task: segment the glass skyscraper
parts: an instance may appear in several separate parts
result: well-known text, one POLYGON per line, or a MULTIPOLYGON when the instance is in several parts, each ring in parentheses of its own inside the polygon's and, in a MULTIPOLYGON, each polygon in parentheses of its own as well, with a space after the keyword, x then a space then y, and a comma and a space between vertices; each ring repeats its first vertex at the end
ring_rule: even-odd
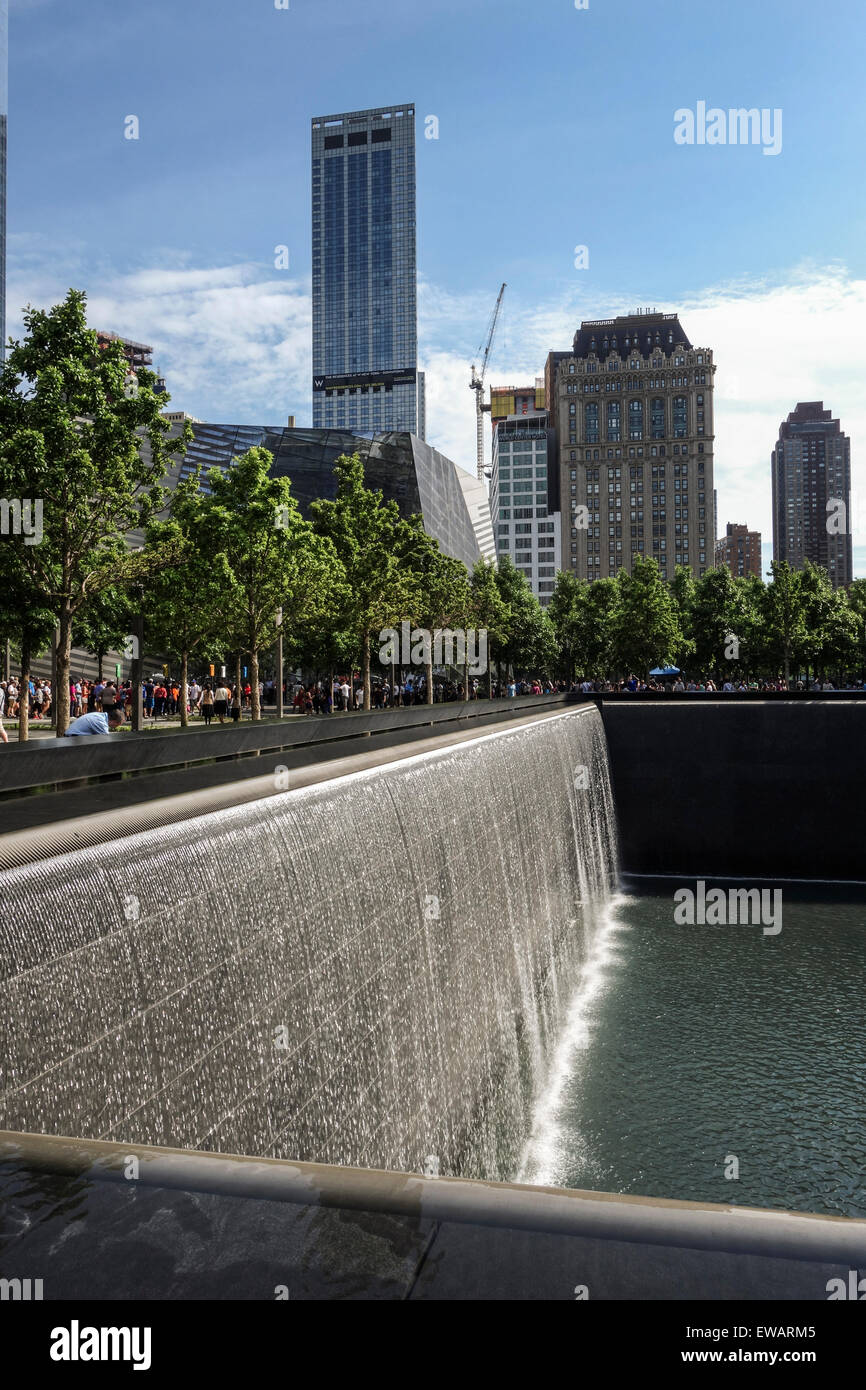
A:
POLYGON ((415 152, 414 105, 406 105, 313 118, 312 131, 313 428, 409 431, 424 438, 423 376, 417 368, 415 152))
POLYGON ((5 353, 6 331, 6 182, 7 148, 8 80, 8 0, 0 0, 0 361, 5 353))

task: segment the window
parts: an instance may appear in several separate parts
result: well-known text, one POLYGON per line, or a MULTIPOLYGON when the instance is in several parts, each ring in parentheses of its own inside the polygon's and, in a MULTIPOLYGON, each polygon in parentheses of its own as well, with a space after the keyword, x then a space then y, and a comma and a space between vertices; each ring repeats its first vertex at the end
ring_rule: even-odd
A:
POLYGON ((665 437, 665 406, 663 398, 653 398, 651 402, 651 437, 654 439, 661 439, 665 437))
POLYGON ((621 403, 618 401, 610 401, 607 407, 607 440, 615 442, 621 440, 621 403))
POLYGON ((629 438, 633 440, 640 440, 643 436, 643 404, 641 400, 630 400, 628 410, 628 418, 629 438))
POLYGON ((585 407, 585 438, 588 443, 598 443, 599 439, 599 407, 597 403, 588 403, 585 407))
POLYGON ((673 433, 676 438, 686 437, 687 432, 687 402, 685 397, 678 396, 673 399, 673 433))

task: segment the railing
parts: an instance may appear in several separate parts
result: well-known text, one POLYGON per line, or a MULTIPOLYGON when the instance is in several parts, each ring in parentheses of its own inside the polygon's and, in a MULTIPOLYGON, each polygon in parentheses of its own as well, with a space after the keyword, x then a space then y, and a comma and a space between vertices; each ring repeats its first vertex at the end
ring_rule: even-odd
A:
POLYGON ((0 1162, 43 1173, 126 1184, 130 1156, 137 1160, 137 1183, 158 1187, 357 1211, 378 1212, 401 1217, 567 1236, 830 1264, 841 1263, 856 1269, 866 1264, 866 1221, 801 1213, 444 1177, 433 1179, 414 1174, 119 1143, 0 1131, 0 1162))
POLYGON ((539 711, 547 704, 563 704, 565 695, 551 695, 449 702, 319 716, 295 716, 233 726, 166 730, 162 733, 126 734, 64 738, 42 738, 23 744, 7 744, 0 757, 0 794, 39 787, 60 787, 69 782, 122 774, 192 766, 283 750, 307 748, 317 744, 331 744, 405 730, 445 730, 448 724, 494 720, 539 711))

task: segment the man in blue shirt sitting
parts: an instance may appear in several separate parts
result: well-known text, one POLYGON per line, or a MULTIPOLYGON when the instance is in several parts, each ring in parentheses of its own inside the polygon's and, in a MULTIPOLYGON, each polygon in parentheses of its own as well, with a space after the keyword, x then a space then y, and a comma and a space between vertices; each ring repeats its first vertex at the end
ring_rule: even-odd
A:
POLYGON ((75 737, 87 735, 108 735, 110 731, 117 730, 124 722, 123 707, 116 705, 111 705, 98 712, 84 714, 71 722, 66 732, 66 737, 75 737))

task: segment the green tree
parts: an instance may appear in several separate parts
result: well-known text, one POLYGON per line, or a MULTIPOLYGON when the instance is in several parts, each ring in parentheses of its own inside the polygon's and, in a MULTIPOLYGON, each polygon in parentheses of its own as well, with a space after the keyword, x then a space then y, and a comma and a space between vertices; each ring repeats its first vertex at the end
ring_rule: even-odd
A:
POLYGON ((709 570, 696 581, 690 606, 695 660, 700 671, 713 674, 719 679, 731 672, 733 663, 739 663, 741 648, 745 638, 740 620, 742 613, 734 578, 727 566, 709 570))
POLYGON ((825 677, 828 665, 839 671, 847 664, 856 643, 857 624, 844 590, 833 587, 826 570, 807 561, 799 578, 804 607, 805 638, 798 654, 818 673, 825 677))
POLYGON ((739 674, 748 676, 768 668, 772 661, 770 654, 770 642, 766 624, 766 585, 759 576, 750 575, 734 577, 734 596, 732 612, 732 630, 739 640, 739 660, 732 662, 732 667, 739 674))
POLYGON ((509 613, 505 640, 496 649, 497 660, 511 666, 515 673, 521 671, 547 674, 556 659, 556 638, 553 625, 542 609, 527 580, 516 568, 508 555, 501 555, 498 560, 496 582, 500 597, 509 613))
POLYGON ((548 612, 557 639, 560 666, 572 681, 576 676, 603 677, 610 673, 612 666, 611 635, 612 618, 618 602, 618 587, 614 578, 597 579, 589 583, 563 570, 559 575, 548 612))
POLYGON ((0 539, 0 630, 12 639, 20 654, 18 741, 23 742, 29 739, 29 703, 28 694, 31 660, 42 653, 49 645, 53 637, 55 626, 53 614, 48 610, 40 593, 33 588, 13 548, 5 536, 0 539))
POLYGON ((674 614, 682 637, 674 654, 674 663, 682 670, 688 668, 695 653, 694 615, 693 610, 696 594, 696 584, 690 568, 680 565, 676 565, 673 577, 668 586, 674 609, 674 614))
MULTIPOLYGON (((492 686, 493 652, 501 648, 507 638, 511 615, 511 611, 501 594, 496 580, 497 568, 495 562, 480 558, 474 565, 469 583, 469 596, 464 625, 486 633, 488 660, 488 698, 492 697, 492 686)), ((468 672, 464 672, 464 681, 468 684, 468 672)))
POLYGON ((560 670, 570 682, 576 677, 578 666, 578 657, 582 650, 584 637, 585 619, 588 603, 589 584, 569 571, 560 571, 557 576, 548 611, 554 629, 557 645, 557 662, 560 670))
POLYGON ((345 574, 338 601, 333 605, 332 620, 337 631, 351 633, 361 654, 365 711, 371 708, 370 676, 371 644, 382 630, 397 626, 408 617, 417 598, 417 585, 397 548, 398 537, 405 548, 407 541, 397 503, 366 487, 361 457, 356 453, 336 460, 337 491, 335 499, 317 499, 310 508, 316 532, 331 542, 345 574))
POLYGON ((852 622, 852 644, 851 657, 852 667, 859 672, 861 680, 866 676, 866 578, 853 580, 847 591, 848 604, 852 622))
POLYGON ((75 645, 91 653, 97 660, 99 681, 103 679, 104 660, 109 651, 122 651, 129 633, 134 609, 133 599, 129 590, 112 585, 98 591, 88 599, 77 614, 73 624, 73 638, 75 645))
POLYGON ((417 515, 397 525, 395 539, 395 552, 403 568, 404 579, 412 584, 408 615, 417 627, 427 630, 428 638, 423 654, 425 658, 426 703, 433 704, 433 635, 437 629, 449 629, 459 625, 469 609, 471 595, 466 567, 460 561, 443 553, 437 542, 425 532, 422 518, 417 515))
POLYGON ((592 581, 587 597, 583 651, 583 669, 586 674, 602 677, 609 673, 613 666, 613 620, 619 601, 619 592, 616 578, 606 577, 592 581))
POLYGON ((224 653, 226 594, 232 591, 233 578, 225 552, 210 554, 206 524, 207 510, 197 475, 180 483, 171 499, 169 519, 154 520, 148 528, 146 538, 149 546, 170 545, 178 550, 178 563, 156 575, 141 592, 140 600, 147 644, 181 666, 180 716, 181 727, 188 727, 189 664, 193 656, 210 661, 224 653))
POLYGON ((678 624, 674 604, 661 578, 658 566, 653 558, 636 555, 632 572, 622 569, 617 573, 618 603, 612 618, 612 645, 615 661, 622 674, 632 673, 642 679, 654 665, 669 665, 684 640, 678 624))
POLYGON ((792 659, 796 653, 804 650, 807 638, 806 617, 806 603, 803 590, 802 571, 795 570, 785 561, 772 561, 771 566, 772 582, 765 588, 763 598, 763 613, 767 650, 776 661, 781 661, 786 681, 790 680, 792 659))
POLYGON ((10 536, 23 575, 56 619, 57 729, 62 735, 68 727, 70 656, 74 620, 91 598, 107 588, 123 588, 166 561, 162 554, 118 556, 118 544, 136 527, 145 527, 163 504, 164 491, 160 485, 169 456, 184 449, 190 431, 168 442, 169 423, 160 417, 170 397, 158 391, 155 373, 143 368, 133 377, 119 342, 100 350, 95 333, 87 329, 84 293, 71 289, 64 302, 47 311, 29 308, 24 312, 25 339, 12 342, 0 373, 0 492, 7 498, 28 499, 42 516, 41 538, 10 536))
POLYGON ((209 492, 202 494, 191 527, 195 545, 218 566, 225 566, 224 609, 226 634, 233 650, 249 652, 253 720, 260 720, 259 673, 260 652, 277 641, 282 610, 282 627, 289 635, 300 625, 324 621, 339 583, 339 566, 333 545, 302 517, 288 478, 271 476, 272 455, 265 448, 253 447, 226 471, 211 469, 208 474, 209 492))

